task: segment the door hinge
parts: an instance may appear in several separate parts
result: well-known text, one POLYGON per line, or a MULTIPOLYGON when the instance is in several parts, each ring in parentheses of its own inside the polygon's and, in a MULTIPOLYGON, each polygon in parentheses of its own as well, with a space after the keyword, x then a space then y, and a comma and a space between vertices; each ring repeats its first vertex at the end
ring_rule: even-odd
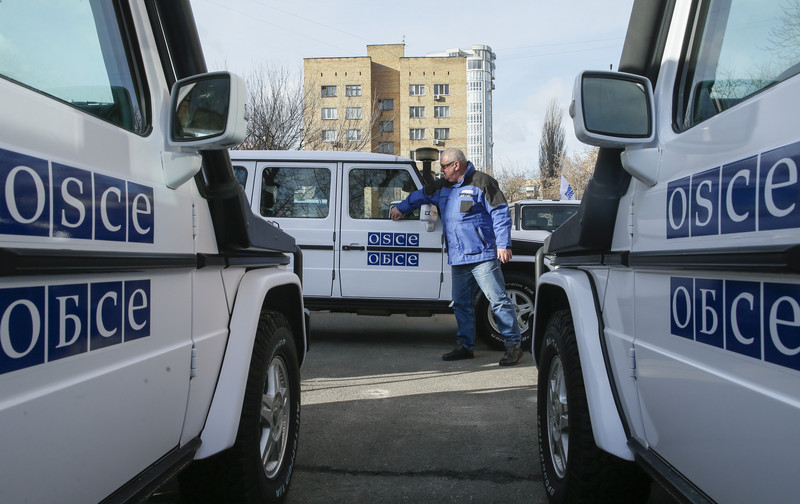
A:
POLYGON ((628 231, 630 236, 634 236, 634 205, 633 201, 632 201, 629 207, 628 222, 628 231))
POLYGON ((192 235, 194 240, 197 237, 198 233, 198 219, 196 203, 193 200, 192 205, 192 235))
POLYGON ((630 376, 637 379, 638 375, 636 361, 635 348, 631 347, 629 350, 629 360, 630 376))
POLYGON ((192 345, 191 352, 190 375, 190 379, 195 377, 197 376, 196 361, 196 353, 197 349, 194 343, 192 345))

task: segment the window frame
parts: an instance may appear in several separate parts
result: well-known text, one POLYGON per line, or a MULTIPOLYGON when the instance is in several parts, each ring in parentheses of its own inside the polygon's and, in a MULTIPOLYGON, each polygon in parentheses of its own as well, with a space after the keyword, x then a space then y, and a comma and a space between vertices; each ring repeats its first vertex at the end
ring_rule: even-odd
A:
POLYGON ((448 83, 444 83, 442 84, 434 84, 434 95, 447 96, 451 95, 450 94, 450 84, 448 83), (442 92, 442 88, 444 88, 446 92, 442 92))
POLYGON ((425 132, 425 128, 409 128, 409 140, 425 140, 426 138, 425 132), (418 137, 415 137, 415 132, 420 133, 422 134, 418 137))

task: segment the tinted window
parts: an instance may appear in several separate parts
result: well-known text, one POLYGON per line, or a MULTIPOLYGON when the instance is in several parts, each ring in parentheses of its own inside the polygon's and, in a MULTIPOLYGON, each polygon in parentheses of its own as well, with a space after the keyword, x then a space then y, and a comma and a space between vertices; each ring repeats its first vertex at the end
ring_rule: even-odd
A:
POLYGON ((712 0, 704 3, 697 15, 695 34, 690 42, 688 59, 682 75, 681 104, 678 125, 683 128, 689 128, 743 101, 766 88, 787 79, 800 71, 800 44, 798 44, 800 11, 798 2, 758 2, 751 0, 712 0))
POLYGON ((121 13, 112 2, 79 0, 27 0, 0 2, 0 75, 65 102, 86 112, 131 131, 142 133, 146 131, 142 89, 137 83, 141 74, 133 64, 130 48, 125 45, 124 27, 120 23, 121 13))
POLYGON ((237 180, 243 188, 245 188, 248 175, 247 169, 241 166, 233 166, 234 175, 237 180))
POLYGON ((331 180, 331 174, 329 170, 324 168, 291 168, 271 167, 263 170, 261 196, 261 215, 271 217, 306 218, 326 218, 329 213, 329 199, 331 180))
POLYGON ((562 225, 568 219, 578 211, 578 205, 528 205, 521 208, 520 228, 524 230, 545 230, 552 231, 562 225))
MULTIPOLYGON (((388 219, 391 206, 407 197, 409 193, 416 189, 409 172, 405 170, 395 169, 354 169, 349 172, 349 214, 352 219, 388 219)), ((418 209, 410 218, 419 218, 418 209)))

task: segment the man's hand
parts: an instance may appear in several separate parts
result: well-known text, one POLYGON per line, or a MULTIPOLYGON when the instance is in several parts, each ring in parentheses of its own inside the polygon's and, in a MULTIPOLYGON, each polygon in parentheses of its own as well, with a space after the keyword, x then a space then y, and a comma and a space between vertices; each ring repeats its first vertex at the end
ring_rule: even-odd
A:
POLYGON ((392 207, 390 215, 392 220, 395 221, 401 220, 404 216, 404 215, 406 215, 399 211, 396 207, 392 207))
POLYGON ((510 249, 506 249, 498 248, 497 251, 497 257, 503 264, 507 263, 511 260, 512 256, 512 252, 510 249))

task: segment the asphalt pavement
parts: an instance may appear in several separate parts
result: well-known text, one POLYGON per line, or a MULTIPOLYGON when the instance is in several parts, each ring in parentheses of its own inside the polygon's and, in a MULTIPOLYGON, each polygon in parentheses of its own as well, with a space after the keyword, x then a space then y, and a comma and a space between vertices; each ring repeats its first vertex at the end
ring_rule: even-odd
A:
MULTIPOLYGON (((497 364, 504 353, 478 342, 474 359, 444 363, 440 356, 454 348, 456 324, 453 315, 438 315, 431 318, 413 318, 402 315, 383 317, 314 312, 311 316, 312 346, 301 369, 302 383, 300 438, 292 482, 285 504, 472 503, 534 504, 547 502, 537 455, 536 405, 537 371, 529 351, 518 366, 501 367, 497 364)), ((167 485, 150 503, 176 504, 174 486, 167 485)), ((648 504, 675 504, 655 483, 648 504)))
MULTIPOLYGON (((504 353, 478 342, 475 359, 444 363, 440 355, 454 348, 456 324, 453 315, 439 315, 429 318, 355 316, 346 314, 313 313, 311 317, 313 342, 302 372, 301 432, 294 475, 286 504, 403 503, 547 503, 539 465, 535 416, 537 385, 536 368, 528 351, 518 366, 501 367, 497 364, 504 353)), ((655 484, 649 504, 673 504, 660 487, 655 484)))

